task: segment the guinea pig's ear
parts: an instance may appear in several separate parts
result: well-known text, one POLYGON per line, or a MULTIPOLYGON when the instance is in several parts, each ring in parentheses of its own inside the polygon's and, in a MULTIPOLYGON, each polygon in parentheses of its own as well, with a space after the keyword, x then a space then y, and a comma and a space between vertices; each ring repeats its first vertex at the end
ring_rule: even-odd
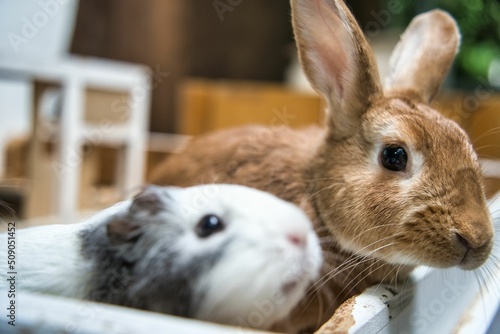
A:
POLYGON ((408 27, 394 50, 390 60, 390 74, 384 87, 388 90, 394 90, 408 92, 422 102, 429 103, 437 93, 451 66, 460 44, 460 34, 456 23, 450 15, 440 10, 435 10, 416 16, 408 27))
POLYGON ((299 52, 300 61, 307 77, 313 88, 327 100, 329 111, 329 127, 332 137, 337 140, 348 137, 358 131, 361 117, 375 99, 382 95, 382 90, 377 67, 373 54, 359 26, 343 0, 292 0, 292 17, 295 37, 299 52))
POLYGON ((164 188, 150 185, 143 188, 141 192, 135 196, 132 202, 130 209, 131 212, 147 212, 151 214, 155 214, 165 208, 165 204, 162 199, 170 197, 164 188))
POLYGON ((139 224, 131 222, 124 218, 116 218, 111 221, 106 225, 108 240, 113 245, 117 245, 125 243, 133 243, 139 238, 142 233, 139 224))

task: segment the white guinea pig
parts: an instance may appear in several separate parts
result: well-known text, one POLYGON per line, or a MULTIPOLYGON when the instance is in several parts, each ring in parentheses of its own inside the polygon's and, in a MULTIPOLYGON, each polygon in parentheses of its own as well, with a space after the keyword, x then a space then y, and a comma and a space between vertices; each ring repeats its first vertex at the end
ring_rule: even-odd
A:
MULTIPOLYGON (((308 218, 299 208, 262 191, 234 185, 206 185, 182 189, 149 186, 132 200, 119 203, 78 224, 45 226, 17 230, 16 235, 16 265, 18 294, 24 290, 110 303, 176 315, 223 323, 264 329, 283 319, 304 296, 308 287, 318 277, 322 259, 319 243, 308 218), (265 317, 250 319, 261 308, 266 308, 265 317)), ((7 261, 0 261, 0 289, 6 286, 7 261)), ((1 234, 0 247, 6 250, 7 234, 1 234)))

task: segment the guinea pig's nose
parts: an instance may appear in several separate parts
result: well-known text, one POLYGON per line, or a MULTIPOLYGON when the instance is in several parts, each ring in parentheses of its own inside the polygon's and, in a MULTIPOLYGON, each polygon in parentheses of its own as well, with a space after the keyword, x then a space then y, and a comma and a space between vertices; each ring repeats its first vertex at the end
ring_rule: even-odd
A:
POLYGON ((302 248, 306 246, 307 242, 307 234, 302 233, 298 232, 294 232, 296 233, 288 233, 286 236, 288 240, 289 241, 294 245, 302 248))
POLYGON ((163 202, 161 198, 161 192, 159 187, 153 186, 147 186, 133 199, 131 207, 131 211, 147 211, 153 214, 157 213, 159 211, 163 208, 163 202))

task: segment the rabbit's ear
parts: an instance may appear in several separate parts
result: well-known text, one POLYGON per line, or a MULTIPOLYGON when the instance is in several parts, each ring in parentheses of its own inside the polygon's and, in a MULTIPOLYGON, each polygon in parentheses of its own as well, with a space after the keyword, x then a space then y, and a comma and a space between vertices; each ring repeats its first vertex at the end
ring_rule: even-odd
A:
POLYGON ((425 103, 429 103, 437 93, 451 66, 460 44, 460 34, 455 21, 449 14, 440 10, 434 10, 415 17, 406 30, 391 56, 390 65, 391 72, 386 83, 386 89, 409 92, 425 103))
POLYGON ((360 117, 369 107, 373 100, 382 94, 382 90, 377 67, 371 50, 363 34, 356 21, 342 0, 292 0, 292 16, 295 36, 302 66, 313 88, 328 101, 329 113, 329 126, 334 139, 340 139, 350 136, 359 128, 360 117))

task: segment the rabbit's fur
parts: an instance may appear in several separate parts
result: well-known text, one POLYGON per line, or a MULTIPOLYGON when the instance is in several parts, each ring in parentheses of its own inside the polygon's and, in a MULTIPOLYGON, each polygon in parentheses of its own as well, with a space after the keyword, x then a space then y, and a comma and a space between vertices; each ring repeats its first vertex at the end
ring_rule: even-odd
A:
POLYGON ((484 194, 477 157, 467 136, 455 123, 443 117, 427 105, 437 92, 451 65, 458 48, 460 37, 455 21, 447 14, 438 10, 420 15, 413 20, 394 51, 391 61, 391 74, 383 89, 372 52, 353 16, 341 0, 292 0, 292 17, 301 63, 310 82, 328 103, 326 127, 300 130, 254 126, 232 129, 202 136, 192 142, 182 153, 169 158, 153 172, 152 183, 186 186, 201 183, 218 182, 242 184, 267 191, 301 206, 315 222, 316 230, 321 238, 325 262, 324 268, 325 278, 315 286, 321 292, 298 307, 288 330, 318 326, 329 317, 342 301, 370 285, 380 282, 395 282, 404 278, 414 266, 422 264, 442 268, 458 266, 464 269, 476 269, 487 259, 492 247, 493 229, 484 194), (389 144, 404 148, 408 155, 407 167, 401 171, 390 171, 381 164, 381 154, 389 144))

